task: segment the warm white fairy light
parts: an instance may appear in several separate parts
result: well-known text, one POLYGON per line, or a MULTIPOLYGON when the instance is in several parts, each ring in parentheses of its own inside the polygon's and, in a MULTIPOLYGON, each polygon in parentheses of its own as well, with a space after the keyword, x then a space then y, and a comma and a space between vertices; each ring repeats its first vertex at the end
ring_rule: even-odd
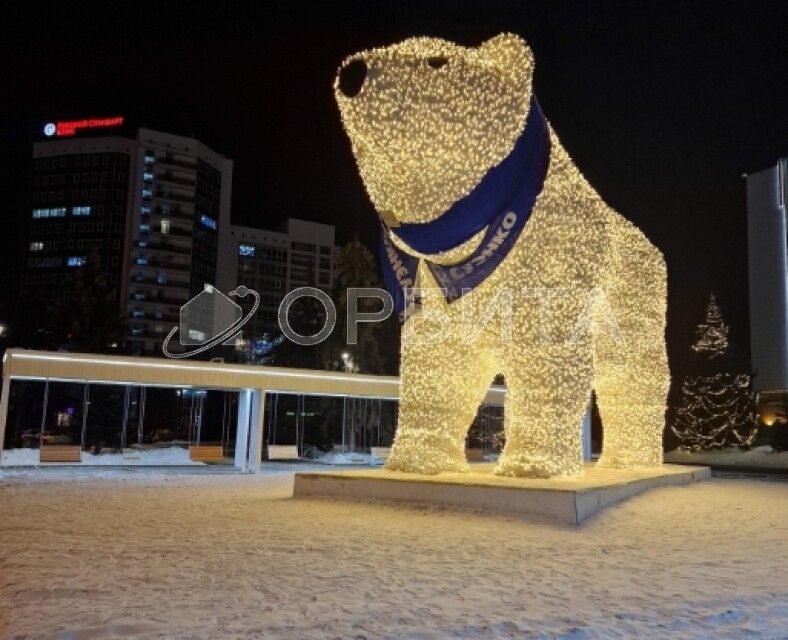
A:
POLYGON ((697 341, 692 345, 693 352, 707 356, 711 359, 722 357, 727 352, 729 344, 728 340, 729 326, 724 323, 721 310, 714 295, 711 294, 707 305, 705 321, 699 324, 696 330, 697 341))
POLYGON ((730 329, 723 319, 721 310, 712 293, 707 306, 705 320, 697 325, 696 340, 690 348, 703 359, 706 374, 686 376, 682 383, 680 400, 670 423, 671 430, 678 439, 683 450, 694 451, 738 446, 746 448, 752 446, 758 433, 755 405, 750 376, 744 373, 735 373, 725 370, 709 373, 710 362, 718 362, 718 368, 727 369, 731 364, 726 358, 729 348, 728 334, 730 329))
POLYGON ((749 375, 719 372, 712 375, 685 377, 682 383, 682 396, 671 424, 671 429, 680 442, 680 448, 689 451, 696 451, 737 447, 749 448, 753 444, 759 432, 749 375))
MULTIPOLYGON (((620 467, 661 465, 665 402, 669 381, 665 347, 666 271, 661 253, 631 224, 607 206, 576 168, 552 129, 550 170, 530 219, 516 245, 491 276, 461 300, 448 305, 441 295, 424 295, 421 312, 408 320, 403 330, 399 426, 387 468, 421 473, 466 470, 465 436, 494 375, 504 373, 507 386, 505 418, 506 442, 496 472, 506 475, 570 475, 582 472, 581 420, 592 388, 596 390, 604 425, 605 442, 600 466, 620 467), (506 341, 499 322, 490 321, 472 346, 461 337, 462 317, 481 317, 503 287, 515 290, 512 341, 506 341), (605 322, 590 322, 588 331, 576 331, 591 294, 602 290, 625 341, 599 329, 605 322), (558 291, 543 305, 520 291, 558 291), (450 330, 439 345, 428 339, 447 324, 450 330)), ((364 60, 368 73, 359 94, 348 98, 337 88, 336 97, 366 189, 382 217, 402 223, 431 221, 471 190, 489 170, 508 155, 521 131, 530 102, 533 59, 528 46, 518 37, 504 33, 474 49, 431 38, 414 38, 390 47, 363 52, 347 60, 364 60)), ((478 237, 451 251, 431 258, 444 263, 457 260, 479 241, 478 237)), ((418 271, 420 287, 437 287, 423 261, 418 271)))

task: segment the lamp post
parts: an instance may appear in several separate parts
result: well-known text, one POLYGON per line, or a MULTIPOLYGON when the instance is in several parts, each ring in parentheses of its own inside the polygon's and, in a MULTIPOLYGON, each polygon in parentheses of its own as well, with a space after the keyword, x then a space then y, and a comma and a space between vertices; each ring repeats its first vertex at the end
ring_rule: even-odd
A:
POLYGON ((346 352, 342 352, 341 356, 344 366, 344 370, 347 372, 355 372, 356 368, 351 355, 349 352, 345 351, 346 352))

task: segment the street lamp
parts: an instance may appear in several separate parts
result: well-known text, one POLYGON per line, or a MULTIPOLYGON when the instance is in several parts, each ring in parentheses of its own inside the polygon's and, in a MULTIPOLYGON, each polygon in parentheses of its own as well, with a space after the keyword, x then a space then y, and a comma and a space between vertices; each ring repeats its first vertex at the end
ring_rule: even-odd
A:
POLYGON ((344 351, 341 355, 344 365, 345 371, 350 372, 354 372, 355 368, 350 352, 344 351))

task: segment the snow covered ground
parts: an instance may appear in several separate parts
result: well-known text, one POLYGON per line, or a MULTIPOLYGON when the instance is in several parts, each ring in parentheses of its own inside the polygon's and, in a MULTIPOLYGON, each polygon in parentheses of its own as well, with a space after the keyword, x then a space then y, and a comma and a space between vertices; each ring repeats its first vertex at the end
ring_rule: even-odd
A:
POLYGON ((665 453, 665 461, 672 463, 734 467, 788 470, 788 451, 774 451, 771 446, 763 446, 747 450, 743 450, 736 448, 731 448, 719 450, 710 450, 694 452, 684 451, 678 449, 665 453))
POLYGON ((375 458, 371 454, 361 453, 355 453, 336 451, 331 451, 322 454, 320 457, 313 460, 314 463, 325 465, 346 465, 381 466, 383 461, 375 458))
POLYGON ((314 470, 325 466, 268 464, 264 476, 209 475, 199 468, 185 474, 151 470, 86 469, 0 470, 0 637, 86 639, 103 638, 421 638, 788 638, 788 481, 720 480, 654 490, 606 510, 580 528, 501 516, 410 506, 289 499, 293 469, 314 470))
MULTIPOLYGON (((68 465, 100 465, 104 466, 131 465, 191 465, 202 466, 206 463, 191 461, 188 449, 184 447, 164 447, 145 450, 125 449, 123 454, 117 453, 109 453, 93 454, 86 451, 82 451, 82 462, 68 463, 57 463, 68 465)), ((39 450, 32 448, 15 449, 3 450, 0 459, 3 465, 14 466, 30 466, 39 464, 39 450)))

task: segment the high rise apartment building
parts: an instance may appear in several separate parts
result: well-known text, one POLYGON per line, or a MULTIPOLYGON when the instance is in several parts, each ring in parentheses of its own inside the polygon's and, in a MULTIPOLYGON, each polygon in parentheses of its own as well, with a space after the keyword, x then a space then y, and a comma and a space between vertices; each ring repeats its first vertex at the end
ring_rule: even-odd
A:
POLYGON ((180 306, 216 280, 220 221, 229 220, 233 162, 194 139, 141 128, 133 138, 115 136, 79 137, 78 131, 67 133, 68 137, 37 142, 33 144, 33 170, 29 220, 22 285, 46 302, 68 295, 69 276, 96 255, 111 297, 128 310, 127 348, 133 353, 160 353, 162 340, 177 321, 180 306))

